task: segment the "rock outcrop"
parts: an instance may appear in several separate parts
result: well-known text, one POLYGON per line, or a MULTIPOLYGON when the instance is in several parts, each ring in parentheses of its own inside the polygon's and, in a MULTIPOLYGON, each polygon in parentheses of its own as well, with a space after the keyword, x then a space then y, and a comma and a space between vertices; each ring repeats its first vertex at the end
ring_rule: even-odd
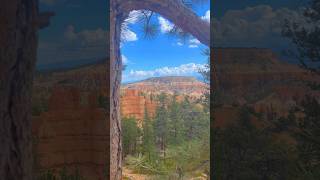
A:
POLYGON ((109 142, 108 125, 106 119, 107 115, 104 109, 98 107, 97 100, 97 96, 92 93, 82 97, 79 90, 75 88, 58 86, 53 88, 51 96, 49 100, 49 108, 47 112, 44 112, 39 116, 33 118, 33 133, 35 141, 34 149, 36 160, 37 172, 39 172, 50 169, 56 172, 66 167, 69 172, 74 172, 77 168, 86 179, 95 179, 100 180, 105 179, 104 174, 107 170, 107 165, 109 142))
POLYGON ((151 78, 137 82, 128 84, 122 86, 121 93, 121 101, 120 108, 122 117, 133 117, 137 120, 139 128, 142 126, 143 118, 144 120, 145 111, 147 111, 150 118, 153 118, 155 115, 157 107, 157 102, 156 98, 159 94, 164 93, 167 95, 169 100, 173 98, 174 95, 176 95, 176 100, 179 102, 183 101, 186 96, 190 101, 194 101, 198 99, 203 95, 209 91, 209 86, 204 83, 199 81, 193 77, 173 76, 169 76, 167 77, 161 77, 151 78))
POLYGON ((120 108, 122 117, 134 117, 137 121, 138 127, 142 127, 143 120, 145 115, 145 111, 147 111, 149 117, 152 118, 155 116, 157 106, 157 102, 153 98, 152 100, 152 95, 147 95, 142 93, 144 92, 134 89, 124 89, 123 91, 122 89, 121 99, 121 103, 120 108))

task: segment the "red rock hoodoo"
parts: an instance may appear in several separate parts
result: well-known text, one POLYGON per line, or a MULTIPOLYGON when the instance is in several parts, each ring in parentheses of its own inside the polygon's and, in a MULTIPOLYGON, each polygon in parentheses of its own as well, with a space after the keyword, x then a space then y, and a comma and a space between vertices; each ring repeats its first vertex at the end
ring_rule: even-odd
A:
POLYGON ((139 127, 142 127, 142 123, 144 118, 145 112, 146 111, 148 112, 148 116, 152 119, 155 115, 156 110, 157 106, 157 102, 156 101, 152 99, 152 95, 146 95, 142 92, 138 90, 132 89, 123 89, 121 97, 121 104, 120 108, 122 117, 134 117, 137 121, 139 127))

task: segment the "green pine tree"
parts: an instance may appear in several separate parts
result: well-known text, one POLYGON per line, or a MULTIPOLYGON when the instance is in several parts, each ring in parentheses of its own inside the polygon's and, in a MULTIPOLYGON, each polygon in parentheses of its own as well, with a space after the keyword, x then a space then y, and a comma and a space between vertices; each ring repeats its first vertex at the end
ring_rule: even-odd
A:
POLYGON ((137 126, 137 122, 135 118, 131 117, 129 118, 123 118, 122 121, 122 129, 123 133, 122 135, 123 141, 122 139, 123 145, 123 156, 129 155, 127 154, 133 155, 137 153, 137 141, 141 133, 139 127, 137 126))
POLYGON ((167 96, 163 93, 161 94, 160 94, 158 98, 160 104, 158 108, 157 107, 156 115, 154 123, 154 131, 156 136, 157 144, 158 145, 160 146, 160 149, 163 153, 164 158, 167 144, 167 139, 166 139, 168 132, 168 124, 167 122, 168 118, 166 106, 167 96))
POLYGON ((168 125, 169 130, 168 137, 169 144, 177 145, 183 142, 182 135, 182 130, 181 128, 183 124, 182 121, 181 110, 180 105, 177 101, 176 97, 177 97, 176 93, 172 98, 171 104, 169 105, 168 110, 169 110, 168 125))
POLYGON ((151 162, 153 161, 156 154, 155 149, 155 137, 153 128, 151 120, 148 115, 148 112, 146 108, 145 107, 144 119, 143 123, 143 127, 142 146, 142 151, 143 155, 147 156, 148 160, 151 162))

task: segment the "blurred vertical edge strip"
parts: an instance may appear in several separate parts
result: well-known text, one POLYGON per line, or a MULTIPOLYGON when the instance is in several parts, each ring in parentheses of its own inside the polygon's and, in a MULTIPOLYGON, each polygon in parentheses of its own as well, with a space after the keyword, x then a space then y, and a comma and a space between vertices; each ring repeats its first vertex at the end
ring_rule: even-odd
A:
POLYGON ((212 71, 215 69, 213 57, 214 38, 213 29, 211 22, 214 16, 213 13, 215 12, 213 12, 215 0, 210 0, 210 48, 210 92, 210 135, 210 179, 213 179, 214 177, 214 170, 213 147, 214 144, 213 139, 214 139, 212 130, 213 124, 214 107, 212 105, 213 100, 214 95, 213 97, 214 89, 217 87, 215 86, 216 82, 212 80, 214 80, 215 74, 213 74, 217 72, 212 71))
POLYGON ((110 57, 110 14, 110 0, 105 0, 107 1, 106 4, 107 5, 106 10, 106 34, 107 32, 106 38, 107 36, 106 43, 106 57, 107 55, 106 62, 106 76, 107 86, 106 88, 108 97, 107 100, 108 103, 107 104, 109 107, 106 108, 107 112, 106 111, 107 130, 108 135, 107 142, 109 145, 106 152, 107 153, 106 168, 106 174, 105 179, 110 179, 110 155, 111 157, 110 151, 110 81, 110 57))

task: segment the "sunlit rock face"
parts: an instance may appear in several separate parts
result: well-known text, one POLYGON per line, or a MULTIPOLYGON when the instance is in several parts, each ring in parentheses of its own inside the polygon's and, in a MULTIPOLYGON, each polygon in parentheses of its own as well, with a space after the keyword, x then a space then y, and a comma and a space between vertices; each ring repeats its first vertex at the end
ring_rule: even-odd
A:
POLYGON ((157 106, 157 101, 154 99, 152 99, 152 96, 143 94, 143 92, 135 89, 126 89, 122 91, 121 100, 120 111, 121 109, 121 117, 132 117, 136 119, 139 127, 142 127, 143 120, 146 112, 147 111, 149 117, 152 118, 156 115, 155 114, 157 106))
POLYGON ((162 93, 167 95, 169 101, 171 101, 174 95, 178 102, 182 102, 186 96, 190 101, 194 101, 198 99, 210 90, 207 84, 203 83, 192 77, 172 76, 165 77, 151 78, 141 81, 125 85, 122 86, 121 91, 121 117, 133 117, 137 120, 139 128, 141 127, 145 115, 145 111, 147 111, 149 117, 152 118, 154 117, 159 103, 156 97, 162 93))
POLYGON ((95 93, 87 93, 82 96, 78 88, 70 87, 63 87, 57 86, 52 89, 52 93, 49 99, 48 111, 42 113, 38 116, 33 117, 33 133, 35 141, 34 145, 34 149, 36 160, 36 166, 37 172, 45 171, 50 169, 56 172, 65 167, 70 172, 74 172, 77 168, 81 174, 88 179, 103 179, 106 170, 107 156, 108 155, 106 151, 109 147, 108 136, 109 136, 106 118, 106 113, 104 109, 98 107, 97 96, 95 93))

